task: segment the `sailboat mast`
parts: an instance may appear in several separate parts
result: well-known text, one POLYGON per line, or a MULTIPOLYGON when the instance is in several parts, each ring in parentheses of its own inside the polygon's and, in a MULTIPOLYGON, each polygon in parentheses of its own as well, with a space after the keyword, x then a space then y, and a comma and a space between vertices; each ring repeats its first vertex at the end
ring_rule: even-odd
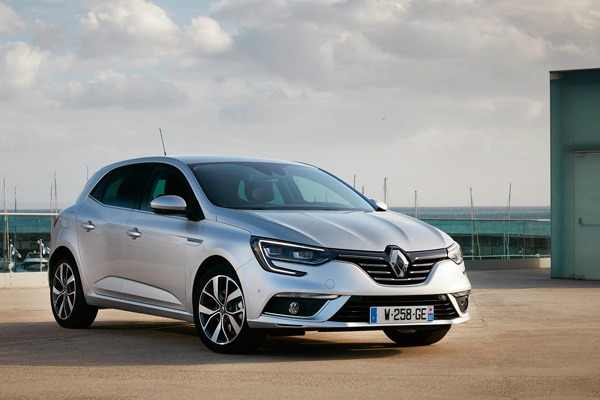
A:
MULTIPOLYGON (((51 185, 50 188, 50 211, 52 214, 53 210, 53 185, 51 185)), ((52 218, 51 220, 50 218, 50 230, 52 233, 53 227, 52 218)))
POLYGON ((383 188, 384 194, 384 202, 387 206, 388 202, 387 195, 387 177, 385 177, 384 180, 384 184, 383 188))
POLYGON ((510 260, 510 247, 509 242, 510 244, 510 229, 511 209, 511 201, 512 183, 509 183, 509 187, 508 208, 508 228, 506 244, 508 257, 510 260))
POLYGON ((418 198, 417 191, 415 190, 414 207, 414 217, 417 218, 418 218, 418 198))
MULTIPOLYGON (((16 250, 17 246, 17 220, 16 215, 15 215, 14 219, 13 240, 13 244, 16 250)), ((15 184, 14 199, 14 210, 15 214, 17 213, 17 187, 15 184)), ((16 257, 16 253, 14 262, 15 266, 15 271, 16 269, 16 264, 17 262, 16 257)))
MULTIPOLYGON (((473 236, 476 236, 475 237, 477 241, 477 247, 479 259, 481 260, 481 254, 479 238, 477 227, 476 219, 473 201, 472 188, 470 188, 471 205, 472 225, 472 249, 474 250, 473 236)), ((474 258, 474 252, 473 254, 473 260, 474 258)))
POLYGON ((56 170, 54 173, 54 192, 55 200, 54 198, 55 206, 55 212, 58 212, 58 202, 57 191, 57 187, 56 170))
POLYGON ((473 203, 472 188, 470 188, 470 193, 471 211, 472 231, 471 240, 472 248, 471 250, 472 258, 473 260, 475 256, 474 247, 474 234, 475 230, 474 221, 475 216, 473 203))
POLYGON ((3 217, 3 272, 7 264, 7 257, 9 253, 8 244, 9 246, 8 233, 8 219, 6 214, 7 212, 7 208, 6 185, 6 178, 4 178, 3 181, 4 209, 3 207, 4 214, 3 217))

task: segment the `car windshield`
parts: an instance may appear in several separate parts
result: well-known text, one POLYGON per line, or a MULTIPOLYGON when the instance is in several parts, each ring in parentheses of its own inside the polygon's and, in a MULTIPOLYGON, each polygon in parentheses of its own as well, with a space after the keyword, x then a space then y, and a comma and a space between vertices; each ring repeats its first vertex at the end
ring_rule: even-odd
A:
POLYGON ((267 210, 318 210, 373 211, 371 204, 346 184, 334 177, 314 167, 279 163, 257 162, 219 162, 194 164, 189 165, 208 199, 217 206, 238 209, 267 210))

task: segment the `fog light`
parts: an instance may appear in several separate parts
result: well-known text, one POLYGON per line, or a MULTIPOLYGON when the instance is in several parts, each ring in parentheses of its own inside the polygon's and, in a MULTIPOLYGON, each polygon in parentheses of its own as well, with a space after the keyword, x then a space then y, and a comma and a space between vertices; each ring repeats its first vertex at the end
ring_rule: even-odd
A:
POLYGON ((272 297, 264 308, 263 313, 275 314, 280 315, 298 317, 310 317, 316 315, 327 302, 340 296, 336 295, 312 294, 298 293, 289 293, 281 293, 272 297))
POLYGON ((298 303, 294 301, 295 302, 291 302, 288 309, 290 314, 295 315, 299 312, 300 308, 299 304, 298 303))
POLYGON ((469 290, 457 293, 453 293, 458 305, 461 312, 464 313, 466 312, 468 308, 469 302, 468 297, 469 299, 470 290, 469 290))

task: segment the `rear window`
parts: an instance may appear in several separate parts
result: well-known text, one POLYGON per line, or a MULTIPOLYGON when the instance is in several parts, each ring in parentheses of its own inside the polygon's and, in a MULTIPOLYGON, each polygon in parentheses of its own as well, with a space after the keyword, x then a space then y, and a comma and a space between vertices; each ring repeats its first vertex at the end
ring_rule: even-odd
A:
POLYGON ((125 208, 134 208, 141 181, 147 169, 147 164, 137 164, 118 168, 110 172, 103 178, 102 178, 90 194, 94 198, 103 204, 113 206, 125 208))

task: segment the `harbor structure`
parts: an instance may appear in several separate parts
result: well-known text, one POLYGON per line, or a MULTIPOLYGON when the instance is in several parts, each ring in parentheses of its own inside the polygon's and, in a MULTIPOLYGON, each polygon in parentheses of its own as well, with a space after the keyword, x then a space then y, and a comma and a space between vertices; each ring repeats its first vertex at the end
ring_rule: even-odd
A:
POLYGON ((551 151, 551 188, 552 252, 551 273, 553 278, 570 278, 600 280, 600 268, 597 251, 600 240, 600 114, 598 110, 600 103, 600 68, 584 70, 550 71, 551 151))

